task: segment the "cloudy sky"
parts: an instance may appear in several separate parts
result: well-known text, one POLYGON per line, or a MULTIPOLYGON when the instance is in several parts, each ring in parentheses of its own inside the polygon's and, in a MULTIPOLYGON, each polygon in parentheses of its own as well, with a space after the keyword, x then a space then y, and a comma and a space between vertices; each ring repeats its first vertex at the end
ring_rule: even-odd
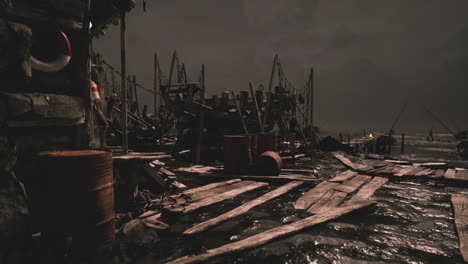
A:
MULTIPOLYGON (((207 91, 209 95, 225 90, 237 91, 248 88, 248 82, 267 84, 274 54, 279 54, 287 78, 298 88, 305 84, 310 67, 314 67, 316 74, 316 91, 315 116, 316 124, 327 130, 347 132, 359 131, 364 128, 368 130, 388 130, 404 102, 409 104, 396 128, 398 132, 424 132, 433 125, 438 133, 444 130, 424 112, 424 107, 428 107, 455 130, 468 128, 468 15, 468 1, 464 0, 239 0, 147 0, 147 13, 142 10, 142 0, 137 0, 138 7, 127 16, 127 56, 129 73, 137 75, 137 81, 146 87, 152 88, 153 78, 153 52, 157 52, 165 72, 168 72, 172 50, 177 50, 180 58, 186 65, 191 79, 197 79, 202 62, 206 65, 207 91)), ((120 56, 119 26, 114 26, 102 37, 94 42, 94 49, 102 54, 107 61, 119 68, 120 56)), ((142 91, 139 99, 151 106, 150 94, 142 91)))

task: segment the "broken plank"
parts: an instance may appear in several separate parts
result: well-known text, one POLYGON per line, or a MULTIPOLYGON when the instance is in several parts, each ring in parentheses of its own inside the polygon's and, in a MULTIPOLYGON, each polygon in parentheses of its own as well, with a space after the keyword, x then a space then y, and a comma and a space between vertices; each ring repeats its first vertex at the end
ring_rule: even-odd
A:
POLYGON ((160 172, 165 175, 168 176, 176 176, 174 173, 164 168, 160 168, 159 171, 160 172))
POLYGON ((331 210, 332 210, 337 207, 340 203, 344 201, 348 194, 344 192, 330 190, 325 194, 324 194, 320 200, 309 208, 307 211, 311 213, 317 214, 331 210))
POLYGON ((332 220, 350 212, 373 204, 375 202, 364 200, 359 201, 346 202, 341 206, 327 212, 320 213, 292 223, 276 227, 245 239, 224 245, 217 248, 207 250, 206 252, 196 255, 185 256, 168 262, 170 264, 185 264, 201 262, 205 262, 209 259, 229 253, 235 252, 261 246, 281 237, 294 234, 312 226, 332 220))
POLYGON ((210 184, 195 188, 184 191, 183 194, 189 195, 198 192, 200 192, 215 188, 226 185, 229 185, 241 181, 241 179, 232 179, 234 180, 230 180, 223 182, 219 182, 210 184))
POLYGON ((260 197, 250 201, 230 211, 219 216, 204 222, 200 223, 185 231, 184 234, 194 234, 199 233, 215 225, 243 214, 247 212, 254 207, 280 196, 299 186, 305 182, 293 181, 278 188, 260 197))
POLYGON ((454 216, 456 228, 459 240, 459 248, 464 261, 468 263, 468 196, 460 194, 453 194, 451 197, 451 201, 453 208, 454 212, 454 216))
POLYGON ((185 207, 183 213, 188 213, 207 206, 229 199, 233 198, 243 193, 264 187, 268 185, 267 183, 259 182, 251 182, 250 184, 236 189, 207 198, 201 201, 193 203, 185 207))
POLYGON ((351 178, 357 175, 359 173, 349 170, 346 171, 341 173, 328 181, 332 182, 342 182, 351 178))
POLYGON ((394 176, 401 177, 408 174, 410 172, 416 168, 414 167, 410 166, 412 167, 407 167, 403 168, 397 173, 394 174, 394 176))
POLYGON ((456 171, 453 169, 448 169, 445 173, 444 177, 447 179, 455 179, 456 177, 456 171))
POLYGON ((199 201, 209 197, 230 191, 250 184, 254 182, 252 181, 241 181, 228 185, 226 185, 215 188, 210 189, 202 192, 198 192, 191 194, 190 195, 193 201, 199 201))
MULTIPOLYGON (((236 175, 237 178, 254 180, 269 181, 298 181, 313 182, 317 181, 315 176, 311 175, 306 175, 286 174, 283 173, 278 176, 268 176, 246 175, 236 175)), ((212 174, 208 175, 198 175, 199 177, 220 178, 231 178, 233 177, 221 174, 212 174)))
POLYGON ((371 181, 362 187, 350 200, 350 201, 359 200, 365 200, 370 198, 381 186, 385 184, 388 180, 387 178, 378 177, 374 177, 371 181))
POLYGON ((362 167, 358 164, 353 163, 352 161, 342 155, 338 154, 334 154, 335 158, 337 158, 341 163, 347 167, 353 169, 351 170, 356 170, 362 167))
POLYGON ((427 168, 421 167, 415 167, 414 169, 408 172, 404 175, 402 176, 416 176, 416 174, 426 169, 427 168))
POLYGON ((346 181, 339 185, 333 188, 335 190, 344 192, 349 193, 351 193, 355 191, 362 185, 366 182, 371 179, 371 177, 366 175, 358 175, 353 178, 347 181, 346 181))
POLYGON ((439 178, 444 177, 445 173, 443 169, 440 169, 436 171, 434 175, 430 176, 434 178, 439 178))
POLYGON ((308 209, 311 205, 318 201, 326 192, 334 187, 339 185, 339 183, 326 182, 322 182, 307 192, 296 201, 294 205, 294 208, 300 210, 304 210, 308 209))
POLYGON ((158 174, 158 170, 155 170, 152 166, 148 164, 144 164, 143 167, 144 171, 154 180, 156 184, 158 184, 161 188, 166 189, 168 188, 168 183, 158 174))

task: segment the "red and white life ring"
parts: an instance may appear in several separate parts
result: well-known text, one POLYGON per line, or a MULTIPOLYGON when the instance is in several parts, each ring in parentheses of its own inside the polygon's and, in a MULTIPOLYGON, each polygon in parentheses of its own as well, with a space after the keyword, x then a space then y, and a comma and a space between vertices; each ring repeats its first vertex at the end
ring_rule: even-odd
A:
POLYGON ((100 101, 100 97, 99 92, 97 85, 94 81, 90 80, 91 90, 91 99, 94 101, 100 101))
POLYGON ((72 55, 72 51, 70 42, 68 38, 65 34, 64 32, 60 32, 62 38, 65 42, 67 50, 63 53, 59 54, 57 58, 53 61, 47 62, 43 62, 36 59, 32 56, 31 57, 31 66, 33 70, 44 72, 57 72, 63 69, 67 66, 71 59, 72 55))

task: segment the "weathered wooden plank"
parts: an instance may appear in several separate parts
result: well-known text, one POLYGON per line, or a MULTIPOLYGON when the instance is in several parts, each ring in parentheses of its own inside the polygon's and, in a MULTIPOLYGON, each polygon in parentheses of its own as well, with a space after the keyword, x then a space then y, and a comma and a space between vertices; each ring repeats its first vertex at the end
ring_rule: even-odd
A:
POLYGON ((459 241, 460 246, 459 247, 464 261, 468 263, 468 196, 460 194, 453 194, 451 197, 451 202, 453 207, 455 223, 458 235, 459 241))
POLYGON ((385 184, 388 180, 387 178, 378 177, 374 177, 371 181, 362 187, 350 200, 362 200, 369 199, 381 186, 385 184))
POLYGON ((371 177, 366 175, 358 175, 353 178, 347 181, 346 181, 339 185, 333 188, 335 190, 348 193, 351 193, 355 191, 362 185, 366 182, 371 179, 371 177))
POLYGON ((350 160, 342 155, 338 154, 334 154, 335 158, 337 158, 341 163, 347 167, 353 169, 351 170, 356 170, 360 168, 362 168, 363 167, 359 165, 361 164, 356 164, 354 163, 350 160))
POLYGON ((393 160, 385 160, 383 161, 387 162, 400 165, 409 165, 410 163, 409 161, 393 160))
POLYGON ((207 198, 203 200, 190 204, 184 208, 183 214, 184 213, 188 213, 207 206, 229 199, 233 198, 243 193, 264 187, 268 185, 268 183, 258 182, 253 182, 250 184, 242 187, 226 192, 213 196, 207 198))
POLYGON ((444 177, 447 179, 455 179, 456 177, 456 171, 453 169, 448 169, 445 173, 444 177))
POLYGON ((432 177, 435 178, 439 178, 444 177, 445 173, 443 169, 439 169, 439 171, 438 169, 432 177))
POLYGON ((349 170, 346 171, 341 173, 328 181, 332 182, 342 182, 351 178, 357 175, 359 173, 349 170))
POLYGON ((394 176, 401 177, 406 175, 410 172, 414 170, 417 167, 415 167, 409 166, 411 167, 406 167, 402 168, 399 172, 394 174, 394 176))
POLYGON ((226 185, 229 185, 241 181, 241 179, 232 179, 234 180, 230 180, 223 182, 219 182, 210 184, 195 188, 184 191, 183 194, 189 195, 198 192, 200 192, 215 188, 226 185))
POLYGON ((460 170, 456 172, 456 179, 461 180, 468 180, 468 170, 460 170))
POLYGON ((421 167, 415 167, 415 168, 404 175, 402 176, 416 176, 416 174, 426 169, 427 168, 421 167))
POLYGON ((434 173, 436 171, 434 170, 429 168, 425 168, 427 169, 422 170, 415 174, 415 176, 427 176, 434 173))
POLYGON ((229 253, 235 252, 263 245, 281 237, 297 233, 302 230, 313 226, 339 217, 350 212, 373 204, 374 202, 366 200, 360 201, 346 202, 342 205, 332 210, 308 217, 302 220, 289 224, 276 227, 245 239, 224 245, 220 247, 208 250, 205 252, 197 255, 185 256, 167 263, 170 264, 184 264, 202 262, 206 261, 209 259, 229 253))
POLYGON ((294 205, 294 208, 300 210, 304 210, 308 209, 311 205, 318 201, 324 194, 327 191, 333 188, 334 187, 339 185, 339 183, 326 182, 322 182, 307 192, 296 201, 294 205))
POLYGON ((307 211, 311 213, 317 214, 331 210, 332 210, 337 207, 338 207, 339 204, 345 200, 348 194, 344 192, 330 190, 325 194, 324 194, 320 200, 309 208, 307 211))
POLYGON ((241 182, 236 182, 232 184, 225 185, 214 188, 204 191, 191 194, 190 195, 193 201, 199 201, 209 197, 230 191, 250 184, 254 182, 252 181, 239 181, 241 182))
MULTIPOLYGON (((267 181, 300 181, 313 182, 317 181, 315 176, 311 175, 308 175, 292 174, 283 173, 277 176, 268 176, 246 175, 236 175, 236 178, 244 179, 267 181)), ((199 177, 220 178, 233 178, 230 176, 219 174, 207 174, 205 175, 198 175, 199 177)))
POLYGON ((215 225, 243 214, 247 212, 254 207, 280 196, 299 186, 305 182, 293 181, 278 188, 256 199, 250 201, 230 211, 219 216, 204 222, 198 224, 186 230, 183 234, 194 234, 199 233, 215 225))

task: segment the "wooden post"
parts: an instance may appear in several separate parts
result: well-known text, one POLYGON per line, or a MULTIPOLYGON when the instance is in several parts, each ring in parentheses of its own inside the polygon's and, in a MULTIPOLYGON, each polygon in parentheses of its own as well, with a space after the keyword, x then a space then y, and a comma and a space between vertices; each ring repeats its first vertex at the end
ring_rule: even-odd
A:
POLYGON ((309 123, 312 129, 313 129, 313 125, 314 105, 314 69, 312 66, 310 73, 309 79, 309 83, 310 87, 309 86, 310 91, 309 96, 309 123))
POLYGON ((348 134, 348 146, 352 145, 350 144, 351 140, 350 134, 348 134))
POLYGON ((136 76, 134 75, 133 74, 132 79, 134 90, 135 101, 136 103, 137 111, 136 111, 138 116, 142 116, 140 114, 140 109, 139 105, 138 96, 136 80, 136 76))
POLYGON ((124 155, 128 154, 128 113, 127 91, 126 68, 126 20, 125 16, 126 16, 125 10, 122 10, 120 15, 121 35, 121 73, 122 105, 121 116, 122 146, 124 155))
POLYGON ((170 71, 168 83, 167 89, 170 89, 170 87, 172 83, 172 78, 174 65, 177 54, 176 51, 174 51, 172 59, 170 71))
MULTIPOLYGON (((204 125, 204 120, 205 115, 204 110, 201 110, 199 114, 199 121, 198 134, 196 147, 195 160, 197 164, 199 164, 201 160, 201 150, 203 141, 204 125)), ((205 103, 205 68, 204 64, 202 64, 201 75, 201 82, 202 86, 200 98, 200 103, 203 104, 205 103)))
POLYGON ((274 79, 274 75, 277 65, 277 60, 278 56, 276 55, 274 59, 271 73, 268 91, 267 96, 267 103, 264 111, 264 115, 262 127, 265 128, 268 116, 269 109, 272 89, 274 79))
POLYGON ((367 136, 366 131, 367 130, 363 129, 363 137, 366 137, 367 136))
POLYGON ((253 86, 252 82, 249 82, 249 86, 255 108, 257 118, 260 132, 264 132, 260 115, 260 113, 256 96, 253 86))
POLYGON ((154 116, 156 121, 157 119, 158 105, 157 103, 159 91, 160 87, 159 88, 160 80, 159 71, 159 67, 157 55, 158 54, 154 53, 154 116))
POLYGON ((401 138, 401 154, 404 154, 405 148, 405 135, 406 134, 402 133, 401 138))
POLYGON ((248 134, 248 132, 244 121, 240 107, 236 97, 233 91, 231 91, 233 98, 235 102, 236 107, 240 117, 242 123, 243 129, 245 134, 248 134))
POLYGON ((343 140, 342 133, 339 133, 340 144, 341 143, 343 143, 343 140))

